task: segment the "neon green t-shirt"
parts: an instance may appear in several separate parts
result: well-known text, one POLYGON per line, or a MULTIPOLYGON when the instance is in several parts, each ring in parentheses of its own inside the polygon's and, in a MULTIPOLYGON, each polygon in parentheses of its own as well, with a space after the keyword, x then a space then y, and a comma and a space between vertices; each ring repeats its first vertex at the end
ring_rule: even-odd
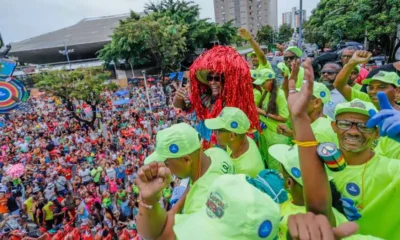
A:
POLYGON ((184 207, 183 214, 175 214, 175 223, 178 223, 180 218, 181 220, 184 216, 183 215, 191 214, 195 212, 201 208, 206 203, 209 192, 209 188, 217 177, 226 174, 234 174, 235 172, 234 167, 232 161, 226 151, 219 148, 211 148, 204 152, 207 156, 211 158, 211 164, 205 174, 198 179, 195 183, 190 185, 190 189, 186 197, 184 207))
MULTIPOLYGON (((287 239, 288 225, 288 219, 290 215, 292 215, 300 213, 305 213, 307 212, 305 206, 299 206, 295 205, 289 201, 284 202, 286 203, 281 204, 281 220, 279 226, 278 239, 282 240, 286 240, 287 239)), ((334 216, 335 216, 336 224, 337 226, 348 221, 346 217, 335 209, 336 208, 332 208, 334 216)))
POLYGON ((359 91, 361 91, 362 85, 356 83, 353 87, 352 85, 352 89, 359 91))
POLYGON ((45 220, 52 220, 54 218, 53 211, 51 208, 52 205, 53 207, 54 203, 52 202, 48 202, 43 208, 43 212, 44 210, 46 215, 45 220))
MULTIPOLYGON (((303 67, 300 67, 298 75, 298 78, 296 82, 296 88, 301 88, 304 78, 305 70, 303 67)), ((290 74, 289 77, 290 79, 290 74)))
POLYGON ((266 64, 264 65, 262 65, 260 61, 259 65, 256 70, 258 71, 262 69, 269 69, 273 70, 273 69, 271 65, 268 60, 266 60, 266 64))
POLYGON ((171 189, 169 188, 165 188, 163 191, 163 198, 168 199, 170 199, 172 195, 171 189))
MULTIPOLYGON (((249 137, 247 137, 249 143, 249 147, 247 151, 243 154, 237 158, 230 158, 232 159, 236 174, 245 174, 252 177, 257 177, 258 173, 263 170, 265 169, 261 155, 259 150, 257 146, 253 140, 249 137)), ((230 156, 231 156, 232 151, 228 148, 227 147, 227 151, 230 156)))
POLYGON ((321 118, 316 119, 311 125, 312 130, 317 141, 317 142, 321 143, 326 142, 330 142, 336 144, 336 146, 339 146, 337 136, 335 132, 333 130, 331 126, 331 120, 327 118, 323 117, 319 117, 321 118))
MULTIPOLYGON (((282 117, 287 119, 289 117, 289 113, 287 101, 284 93, 282 89, 278 89, 277 92, 276 102, 278 111, 278 115, 282 117)), ((260 116, 260 121, 264 122, 267 126, 270 129, 275 132, 277 131, 277 126, 282 123, 272 119, 264 117, 265 116, 260 116)), ((262 109, 265 110, 268 108, 268 105, 271 95, 272 94, 268 92, 262 104, 262 109)))
POLYGON ((96 182, 96 183, 100 181, 101 173, 103 169, 101 168, 103 167, 98 166, 98 167, 94 169, 91 171, 91 175, 93 178, 94 182, 96 182))
POLYGON ((342 195, 342 197, 348 198, 354 201, 356 206, 362 216, 357 222, 359 225, 359 234, 370 235, 386 239, 400 239, 400 219, 398 216, 398 204, 400 201, 400 161, 395 161, 379 154, 375 154, 375 156, 368 162, 362 165, 348 165, 343 171, 337 172, 330 172, 333 177, 338 190, 342 195))
POLYGON ((254 101, 256 106, 258 106, 259 102, 260 102, 262 97, 262 93, 258 90, 257 89, 253 89, 254 101))
POLYGON ((378 143, 375 149, 375 152, 378 154, 382 155, 391 159, 395 159, 400 160, 400 143, 388 137, 381 137, 378 139, 378 143))

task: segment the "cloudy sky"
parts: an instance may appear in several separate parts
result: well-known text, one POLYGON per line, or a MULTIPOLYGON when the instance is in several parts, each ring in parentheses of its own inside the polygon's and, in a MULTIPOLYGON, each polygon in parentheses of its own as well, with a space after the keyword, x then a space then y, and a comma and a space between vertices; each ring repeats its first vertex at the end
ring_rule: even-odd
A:
MULTIPOLYGON (((86 17, 92 17, 121 14, 126 13, 131 9, 138 12, 143 11, 144 6, 149 0, 78 0, 37 0, 33 1, 27 0, 0 0, 0 31, 6 43, 19 41, 68 26, 72 25, 86 17)), ((201 17, 214 19, 213 0, 193 0, 201 6, 201 17)), ((299 7, 299 0, 278 0, 278 20, 281 21, 281 13, 288 11, 295 6, 299 7)), ((303 7, 308 11, 308 17, 311 10, 315 7, 319 0, 306 0, 303 7)))

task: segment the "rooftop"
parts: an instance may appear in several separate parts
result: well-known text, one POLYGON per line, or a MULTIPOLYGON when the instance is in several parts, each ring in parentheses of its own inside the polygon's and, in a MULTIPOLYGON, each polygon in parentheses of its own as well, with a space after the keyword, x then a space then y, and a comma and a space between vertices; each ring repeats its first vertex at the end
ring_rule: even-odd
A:
POLYGON ((117 27, 120 21, 129 17, 129 14, 124 14, 122 15, 118 15, 101 17, 91 18, 86 18, 78 22, 77 24, 38 36, 19 42, 11 44, 12 48, 9 54, 19 52, 62 47, 66 44, 68 46, 72 46, 111 41, 111 36, 113 32, 113 29, 117 27))

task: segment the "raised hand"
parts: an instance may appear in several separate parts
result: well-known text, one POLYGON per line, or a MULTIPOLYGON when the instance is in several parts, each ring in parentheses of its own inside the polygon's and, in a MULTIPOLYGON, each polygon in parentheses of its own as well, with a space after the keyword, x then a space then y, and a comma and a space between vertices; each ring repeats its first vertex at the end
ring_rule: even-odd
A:
POLYGON ((372 53, 363 50, 359 50, 355 52, 352 57, 349 61, 349 63, 355 64, 359 65, 357 64, 367 63, 372 56, 372 53))
POLYGON ((379 91, 377 95, 381 109, 377 114, 374 110, 370 110, 369 113, 371 117, 367 123, 367 127, 372 127, 379 126, 380 130, 380 136, 387 136, 400 143, 400 112, 394 109, 390 103, 385 93, 379 91))
POLYGON ((239 30, 239 35, 240 35, 242 39, 246 40, 250 40, 252 37, 250 33, 247 29, 241 28, 239 30))
POLYGON ((316 215, 310 212, 303 214, 297 214, 289 216, 288 223, 288 239, 306 239, 317 240, 321 239, 328 240, 342 239, 343 238, 348 237, 356 233, 358 229, 358 225, 353 222, 347 222, 342 224, 335 228, 332 228, 327 218, 323 215, 316 215))
POLYGON ((140 168, 138 172, 135 185, 136 184, 140 191, 140 195, 143 201, 147 204, 153 205, 158 202, 161 195, 163 189, 170 183, 172 179, 170 171, 165 165, 164 163, 158 162, 154 162, 140 168))
POLYGON ((175 94, 177 98, 184 100, 186 100, 188 97, 188 92, 186 88, 187 87, 180 87, 176 92, 175 94))
POLYGON ((300 92, 296 92, 296 83, 294 79, 293 81, 293 75, 292 75, 290 80, 289 81, 288 103, 289 110, 291 114, 292 118, 303 117, 307 117, 308 119, 307 111, 307 107, 309 102, 312 98, 313 86, 314 82, 311 80, 303 80, 303 83, 300 92))
POLYGON ((296 60, 291 62, 291 75, 290 75, 292 79, 294 79, 296 82, 298 78, 298 74, 300 69, 300 59, 296 59, 296 60))

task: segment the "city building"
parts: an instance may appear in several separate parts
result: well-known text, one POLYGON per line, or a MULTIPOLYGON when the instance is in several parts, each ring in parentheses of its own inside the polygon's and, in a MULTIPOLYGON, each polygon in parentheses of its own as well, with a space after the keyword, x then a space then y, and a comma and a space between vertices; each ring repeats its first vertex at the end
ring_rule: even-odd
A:
MULTIPOLYGON (((291 12, 288 12, 282 13, 282 24, 288 24, 294 29, 295 29, 299 28, 300 24, 300 10, 296 10, 298 9, 295 7, 293 7, 291 12)), ((307 15, 306 10, 303 9, 302 13, 303 15, 303 24, 307 19, 307 15)))
POLYGON ((276 29, 278 24, 278 15, 277 17, 278 7, 277 0, 214 0, 214 4, 215 18, 217 23, 222 24, 232 20, 236 27, 242 27, 248 29, 254 37, 257 33, 258 29, 265 25, 269 25, 276 29))

